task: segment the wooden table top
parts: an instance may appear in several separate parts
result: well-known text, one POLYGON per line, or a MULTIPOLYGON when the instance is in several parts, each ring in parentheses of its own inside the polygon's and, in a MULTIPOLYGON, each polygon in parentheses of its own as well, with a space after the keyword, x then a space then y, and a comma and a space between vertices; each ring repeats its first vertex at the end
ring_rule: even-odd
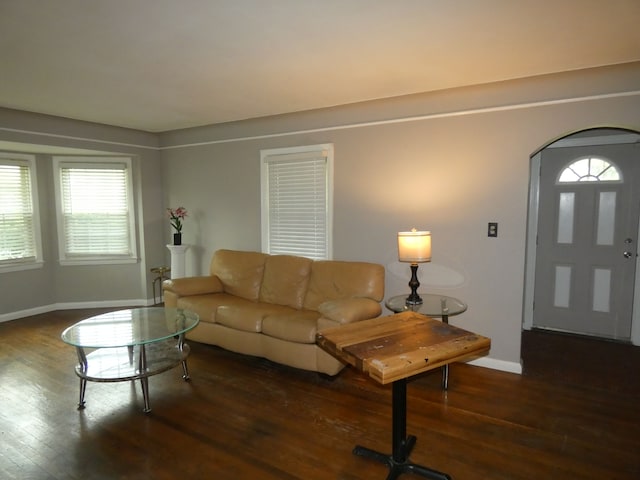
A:
POLYGON ((328 329, 318 332, 316 338, 317 344, 330 354, 362 371, 381 384, 385 384, 431 370, 449 363, 470 359, 488 352, 491 344, 490 339, 414 312, 403 312, 394 315, 367 320, 328 329))

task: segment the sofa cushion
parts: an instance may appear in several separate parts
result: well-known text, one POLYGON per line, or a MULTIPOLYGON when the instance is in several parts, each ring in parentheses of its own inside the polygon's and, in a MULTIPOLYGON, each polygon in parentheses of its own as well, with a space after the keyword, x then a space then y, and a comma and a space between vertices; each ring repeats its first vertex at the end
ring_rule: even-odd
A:
POLYGON ((382 310, 379 303, 371 299, 358 297, 359 298, 348 298, 325 301, 319 305, 318 310, 323 316, 340 324, 344 324, 366 319, 378 317, 382 310))
POLYGON ((217 309, 215 315, 215 323, 223 325, 235 329, 249 332, 260 333, 263 328, 263 320, 268 314, 281 315, 287 315, 292 311, 290 308, 277 305, 244 301, 239 303, 220 305, 217 309))
POLYGON ((287 313, 277 314, 269 314, 264 318, 262 326, 262 333, 269 336, 283 340, 299 343, 313 344, 316 340, 317 325, 317 321, 320 315, 318 312, 305 310, 287 313))
POLYGON ((273 304, 288 306, 297 309, 301 309, 307 288, 312 260, 307 258, 287 255, 276 255, 266 258, 262 285, 260 292, 260 301, 273 304))
POLYGON ((302 307, 309 310, 317 310, 320 304, 328 300, 352 297, 367 297, 379 302, 384 296, 384 269, 382 265, 364 262, 324 261, 316 261, 312 264, 308 290, 302 307))
POLYGON ((218 277, 222 283, 225 292, 246 299, 253 301, 257 301, 259 297, 259 293, 263 275, 265 261, 268 255, 257 252, 250 252, 226 250, 217 250, 214 255, 211 262, 210 269, 211 274, 218 277))
POLYGON ((177 301, 177 307, 192 311, 199 315, 201 322, 215 322, 215 313, 220 305, 235 305, 239 303, 248 303, 248 301, 235 296, 223 293, 216 294, 208 294, 179 297, 177 301))

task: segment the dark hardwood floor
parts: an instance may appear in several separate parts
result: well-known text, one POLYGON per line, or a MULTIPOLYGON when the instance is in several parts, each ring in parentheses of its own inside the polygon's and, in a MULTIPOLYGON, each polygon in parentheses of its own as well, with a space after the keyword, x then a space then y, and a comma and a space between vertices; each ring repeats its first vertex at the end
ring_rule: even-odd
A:
POLYGON ((640 347, 628 344, 589 337, 539 330, 523 331, 522 341, 523 374, 552 382, 604 389, 613 394, 640 396, 640 347))
MULTIPOLYGON (((182 381, 180 368, 150 378, 151 414, 143 414, 140 385, 129 383, 88 383, 85 410, 77 410, 78 380, 73 371, 76 359, 74 350, 58 338, 64 327, 102 310, 75 310, 39 315, 0 324, 0 479, 275 479, 385 479, 386 467, 350 453, 356 443, 387 452, 391 447, 391 388, 379 386, 349 367, 334 379, 191 342, 190 382, 182 381)), ((441 391, 439 371, 413 379, 408 386, 408 432, 418 438, 411 460, 448 473, 456 480, 493 479, 640 479, 640 395, 625 375, 639 376, 635 346, 620 363, 635 362, 617 381, 608 373, 569 373, 569 365, 552 352, 549 340, 524 336, 525 375, 518 375, 465 365, 452 365, 449 392, 441 391), (611 377, 594 381, 598 375, 611 377)), ((592 363, 607 365, 611 358, 598 358, 592 363)))

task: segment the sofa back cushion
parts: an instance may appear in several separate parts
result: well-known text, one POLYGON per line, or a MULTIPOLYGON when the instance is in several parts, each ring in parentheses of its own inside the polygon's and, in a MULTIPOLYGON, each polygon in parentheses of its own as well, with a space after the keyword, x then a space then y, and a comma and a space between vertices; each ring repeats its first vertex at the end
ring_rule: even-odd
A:
POLYGON ((384 292, 385 272, 383 266, 378 264, 363 262, 329 261, 314 261, 311 267, 311 274, 307 291, 303 305, 304 309, 316 310, 320 304, 328 300, 353 297, 363 297, 370 298, 379 302, 383 300, 384 292))
POLYGON ((222 283, 225 292, 252 301, 258 301, 263 276, 265 261, 268 255, 257 252, 251 252, 227 250, 219 250, 214 253, 210 266, 210 273, 218 277, 222 283))
POLYGON ((265 262, 265 268, 262 285, 260 292, 260 301, 263 302, 291 307, 300 310, 302 307, 309 280, 312 260, 302 257, 286 255, 274 255, 268 257, 265 262))

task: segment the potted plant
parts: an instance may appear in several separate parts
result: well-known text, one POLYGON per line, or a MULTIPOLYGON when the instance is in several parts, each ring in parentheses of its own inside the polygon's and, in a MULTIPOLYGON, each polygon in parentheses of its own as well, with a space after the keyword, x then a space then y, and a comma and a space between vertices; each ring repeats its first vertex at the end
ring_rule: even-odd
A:
POLYGON ((171 226, 174 228, 175 232, 173 235, 173 245, 182 245, 182 236, 181 232, 183 224, 182 222, 187 215, 188 215, 187 210, 183 207, 179 207, 177 208, 167 208, 167 213, 170 220, 171 226))

